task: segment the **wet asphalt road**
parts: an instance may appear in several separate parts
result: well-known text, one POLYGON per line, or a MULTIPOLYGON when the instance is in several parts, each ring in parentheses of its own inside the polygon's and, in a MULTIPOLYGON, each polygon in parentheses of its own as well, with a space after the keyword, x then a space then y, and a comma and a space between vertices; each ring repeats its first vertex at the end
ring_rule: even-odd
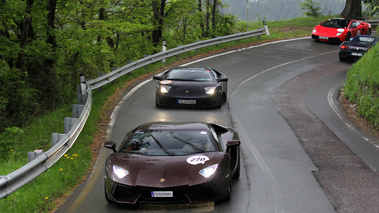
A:
POLYGON ((103 162, 110 151, 101 149, 98 162, 91 176, 75 192, 57 212, 178 212, 219 212, 337 212, 374 212, 379 209, 379 178, 377 170, 378 156, 377 148, 368 142, 361 142, 357 139, 349 142, 343 135, 350 134, 358 138, 363 138, 353 130, 340 127, 346 125, 340 117, 331 119, 336 113, 332 110, 327 97, 330 90, 343 81, 346 71, 352 64, 338 62, 338 46, 314 42, 308 38, 288 41, 275 42, 229 52, 192 63, 197 66, 210 66, 226 74, 229 78, 228 103, 216 110, 178 109, 156 109, 154 101, 154 81, 146 82, 125 97, 115 109, 107 140, 112 140, 119 143, 127 130, 147 121, 208 121, 234 127, 239 131, 242 143, 242 167, 240 180, 233 183, 233 196, 231 201, 215 205, 211 203, 199 205, 141 205, 139 210, 120 205, 111 205, 104 200, 103 178, 103 162), (368 150, 354 152, 354 141, 365 144, 368 150), (350 146, 345 145, 346 140, 350 146), (323 82, 329 82, 326 86, 323 82))

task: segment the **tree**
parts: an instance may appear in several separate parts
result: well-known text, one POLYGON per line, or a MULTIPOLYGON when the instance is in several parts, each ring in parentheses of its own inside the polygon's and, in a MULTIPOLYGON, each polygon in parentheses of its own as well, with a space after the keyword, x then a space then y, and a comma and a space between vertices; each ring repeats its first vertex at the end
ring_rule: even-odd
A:
POLYGON ((307 0, 304 2, 299 4, 303 10, 308 10, 305 13, 306 16, 318 17, 322 15, 322 12, 320 12, 321 8, 318 5, 322 4, 319 2, 314 2, 311 0, 307 0))
POLYGON ((369 17, 373 17, 378 14, 379 14, 379 0, 363 0, 364 3, 367 7, 365 11, 365 15, 367 15, 369 17))
POLYGON ((362 18, 362 4, 361 0, 346 0, 345 8, 344 9, 341 13, 340 15, 343 17, 351 18, 355 19, 359 19, 362 18))

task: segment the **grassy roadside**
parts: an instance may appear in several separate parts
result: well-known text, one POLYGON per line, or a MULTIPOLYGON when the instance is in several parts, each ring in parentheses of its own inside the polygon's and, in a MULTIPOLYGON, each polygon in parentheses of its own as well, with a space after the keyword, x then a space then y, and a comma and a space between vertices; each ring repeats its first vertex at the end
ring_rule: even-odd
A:
MULTIPOLYGON (((109 116, 108 112, 119 102, 117 96, 112 96, 116 93, 122 93, 123 90, 133 84, 133 80, 144 74, 155 72, 173 64, 180 60, 188 59, 229 49, 266 41, 301 36, 309 36, 312 29, 318 22, 327 19, 325 18, 316 19, 312 18, 298 18, 290 20, 267 22, 272 37, 264 36, 257 38, 245 39, 240 41, 209 47, 183 54, 180 58, 176 57, 167 60, 167 64, 157 63, 135 71, 132 74, 125 76, 106 86, 93 92, 93 105, 90 115, 82 132, 72 148, 68 151, 66 156, 58 161, 52 168, 40 176, 33 182, 28 184, 6 198, 0 201, 0 212, 50 212, 55 209, 62 197, 69 195, 72 189, 79 184, 92 168, 96 154, 100 147, 98 142, 102 142, 109 116)), ((72 112, 72 104, 68 104, 60 109, 56 110, 34 120, 31 125, 20 129, 16 128, 11 128, 0 136, 1 141, 6 141, 9 156, 5 160, 1 160, 0 175, 5 175, 17 169, 28 162, 26 152, 38 148, 42 148, 47 151, 50 147, 50 138, 52 132, 63 132, 64 121, 63 117, 70 117, 72 112)), ((256 29, 263 26, 261 22, 249 23, 249 29, 256 29)), ((236 31, 242 31, 246 30, 246 22, 237 24, 236 31)))
POLYGON ((377 45, 369 51, 362 59, 357 61, 352 68, 348 72, 346 81, 343 88, 344 94, 353 104, 355 109, 360 117, 364 118, 367 122, 373 126, 373 134, 377 134, 379 130, 379 59, 379 46, 377 45))

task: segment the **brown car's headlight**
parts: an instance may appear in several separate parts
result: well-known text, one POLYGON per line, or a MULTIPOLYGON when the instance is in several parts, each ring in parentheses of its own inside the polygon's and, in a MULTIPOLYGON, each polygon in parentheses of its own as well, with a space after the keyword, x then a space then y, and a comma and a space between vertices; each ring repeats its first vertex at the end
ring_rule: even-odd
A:
POLYGON ((125 169, 121 167, 114 165, 113 166, 113 171, 116 176, 121 179, 128 175, 129 174, 128 170, 125 169))
POLYGON ((214 165, 209 166, 199 171, 199 175, 200 174, 206 178, 208 178, 215 174, 217 170, 218 166, 218 164, 214 164, 214 165))

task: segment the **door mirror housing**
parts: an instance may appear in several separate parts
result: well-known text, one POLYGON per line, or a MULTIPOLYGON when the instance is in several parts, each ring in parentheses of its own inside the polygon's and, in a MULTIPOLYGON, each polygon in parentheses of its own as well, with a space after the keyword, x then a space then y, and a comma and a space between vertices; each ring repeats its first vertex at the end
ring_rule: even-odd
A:
POLYGON ((112 141, 108 141, 104 142, 103 146, 106 148, 111 149, 114 151, 112 152, 116 152, 116 144, 112 141))
POLYGON ((238 140, 230 140, 232 141, 228 141, 226 145, 228 149, 229 148, 238 147, 240 145, 240 141, 238 140))
POLYGON ((224 77, 222 78, 218 78, 217 81, 220 82, 227 82, 228 80, 229 79, 224 77))
POLYGON ((153 76, 153 79, 156 80, 163 80, 163 77, 159 76, 153 76))

